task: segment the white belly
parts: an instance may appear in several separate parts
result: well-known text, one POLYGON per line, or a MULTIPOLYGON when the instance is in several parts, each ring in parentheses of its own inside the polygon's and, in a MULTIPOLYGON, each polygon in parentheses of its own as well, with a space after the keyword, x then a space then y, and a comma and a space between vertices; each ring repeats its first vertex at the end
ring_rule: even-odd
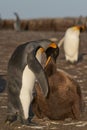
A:
POLYGON ((66 60, 71 60, 73 63, 74 59, 75 61, 78 60, 79 46, 79 37, 77 36, 66 36, 64 40, 64 48, 66 60))
POLYGON ((31 70, 29 70, 28 65, 27 65, 24 70, 23 73, 22 81, 22 85, 20 93, 20 98, 22 105, 24 113, 24 116, 26 120, 28 117, 29 107, 31 102, 33 98, 32 94, 33 88, 35 82, 35 78, 36 79, 34 74, 33 74, 31 70))
POLYGON ((79 47, 79 39, 77 38, 66 38, 64 42, 64 47, 65 53, 71 56, 72 56, 78 51, 79 47))
MULTIPOLYGON (((24 114, 24 118, 27 119, 29 116, 29 112, 30 104, 33 98, 32 94, 35 82, 36 78, 34 74, 28 67, 28 66, 27 64, 23 72, 22 79, 22 84, 20 93, 19 97, 21 102, 24 114)), ((41 61, 41 55, 39 51, 36 56, 36 58, 37 58, 40 63, 41 61)))

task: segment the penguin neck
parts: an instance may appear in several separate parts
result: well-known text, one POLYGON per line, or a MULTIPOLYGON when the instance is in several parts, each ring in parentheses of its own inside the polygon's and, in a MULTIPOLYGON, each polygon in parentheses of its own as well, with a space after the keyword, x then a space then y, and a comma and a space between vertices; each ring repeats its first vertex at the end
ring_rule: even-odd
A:
POLYGON ((38 50, 36 53, 36 57, 39 62, 40 63, 41 63, 42 53, 42 52, 38 50))
POLYGON ((80 30, 76 30, 71 28, 67 31, 69 33, 66 35, 73 36, 71 35, 79 36, 80 34, 80 30))

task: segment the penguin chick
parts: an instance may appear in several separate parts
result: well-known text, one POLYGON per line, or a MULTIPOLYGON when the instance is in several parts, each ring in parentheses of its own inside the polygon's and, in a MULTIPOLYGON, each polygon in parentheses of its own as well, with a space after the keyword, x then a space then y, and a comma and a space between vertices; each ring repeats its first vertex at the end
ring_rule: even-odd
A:
POLYGON ((58 48, 57 47, 56 43, 54 43, 48 40, 37 40, 39 41, 34 41, 28 42, 18 46, 14 52, 13 53, 9 61, 8 66, 8 78, 7 82, 8 94, 8 111, 7 122, 11 123, 16 120, 17 120, 18 115, 19 116, 22 123, 23 124, 27 124, 28 126, 31 122, 29 118, 29 112, 30 104, 32 100, 32 93, 34 86, 35 80, 37 79, 39 83, 42 90, 44 96, 46 97, 48 93, 48 81, 45 73, 40 63, 41 61, 41 55, 43 51, 44 51, 51 46, 51 47, 56 48, 58 48))
POLYGON ((66 61, 68 61, 72 63, 74 63, 78 61, 79 53, 79 44, 80 40, 79 35, 80 37, 80 31, 81 33, 84 29, 85 31, 85 26, 81 25, 83 26, 78 25, 78 26, 71 27, 66 30, 64 38, 64 49, 66 61))
POLYGON ((34 113, 37 117, 42 118, 47 117, 52 120, 65 120, 63 119, 70 117, 68 118, 78 119, 80 117, 81 111, 83 105, 82 96, 81 92, 80 87, 76 81, 72 78, 72 76, 60 69, 57 69, 55 62, 55 61, 52 56, 49 56, 47 60, 46 65, 44 69, 46 73, 48 79, 49 85, 49 93, 47 98, 44 98, 42 93, 38 84, 35 84, 36 91, 37 93, 32 103, 32 108, 34 113))

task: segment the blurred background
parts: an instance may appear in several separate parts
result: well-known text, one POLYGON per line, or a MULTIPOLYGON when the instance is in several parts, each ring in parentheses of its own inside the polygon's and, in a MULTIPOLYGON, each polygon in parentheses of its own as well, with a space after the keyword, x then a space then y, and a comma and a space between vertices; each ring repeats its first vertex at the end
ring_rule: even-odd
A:
POLYGON ((18 12, 21 18, 25 19, 36 18, 43 18, 43 17, 47 18, 48 16, 48 18, 52 17, 50 18, 59 17, 68 17, 66 16, 72 17, 76 17, 81 16, 79 15, 86 16, 87 14, 87 0, 0 0, 0 12, 2 16, 2 18, 10 19, 15 17, 14 16, 13 13, 16 12, 18 12))
POLYGON ((68 27, 79 23, 79 24, 83 23, 86 24, 87 18, 87 0, 72 0, 74 1, 66 0, 24 0, 26 1, 22 0, 0 0, 0 28, 3 29, 3 28, 5 29, 30 30, 45 30, 63 31, 68 27), (17 26, 15 25, 14 24, 15 20, 17 22, 17 26), (3 23, 2 21, 3 19, 3 23))

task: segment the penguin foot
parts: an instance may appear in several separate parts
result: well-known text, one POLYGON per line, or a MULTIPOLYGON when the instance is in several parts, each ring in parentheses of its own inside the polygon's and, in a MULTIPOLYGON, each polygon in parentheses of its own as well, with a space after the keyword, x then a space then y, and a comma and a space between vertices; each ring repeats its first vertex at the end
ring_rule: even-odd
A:
POLYGON ((78 61, 74 61, 72 62, 68 60, 66 61, 67 65, 75 65, 79 62, 78 61))
POLYGON ((30 121, 28 125, 31 126, 37 126, 38 124, 34 122, 30 121))
POLYGON ((38 124, 37 123, 32 121, 32 116, 29 118, 28 119, 29 125, 32 126, 37 126, 38 124))
POLYGON ((17 115, 10 115, 8 116, 7 117, 7 118, 5 122, 7 125, 11 125, 13 122, 17 120, 17 115))
POLYGON ((37 126, 38 124, 34 122, 31 121, 31 118, 26 119, 28 120, 22 120, 22 124, 30 126, 37 126))

